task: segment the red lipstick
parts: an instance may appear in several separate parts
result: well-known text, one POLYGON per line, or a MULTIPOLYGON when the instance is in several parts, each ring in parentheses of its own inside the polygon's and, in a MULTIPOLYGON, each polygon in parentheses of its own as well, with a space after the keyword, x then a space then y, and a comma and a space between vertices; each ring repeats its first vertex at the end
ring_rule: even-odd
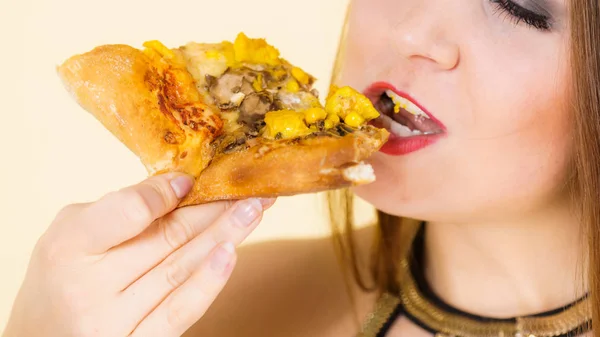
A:
POLYGON ((363 92, 366 97, 368 97, 382 116, 370 122, 373 126, 386 128, 390 133, 390 137, 388 141, 380 150, 380 152, 390 155, 396 156, 405 155, 419 150, 433 144, 446 134, 446 127, 437 119, 427 109, 408 94, 397 89, 389 83, 383 82, 376 82, 370 86, 363 92), (416 116, 402 107, 398 113, 394 111, 394 104, 390 98, 386 94, 387 90, 409 102, 422 111, 427 116, 416 116))

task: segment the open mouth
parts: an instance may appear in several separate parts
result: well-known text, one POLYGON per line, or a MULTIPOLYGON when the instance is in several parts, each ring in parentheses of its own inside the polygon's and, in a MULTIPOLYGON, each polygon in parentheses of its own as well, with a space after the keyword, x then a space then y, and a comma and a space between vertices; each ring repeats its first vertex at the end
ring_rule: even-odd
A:
POLYGON ((397 92, 390 86, 377 85, 368 90, 366 94, 371 100, 381 116, 371 122, 375 126, 385 128, 397 137, 405 138, 409 137, 428 136, 441 134, 445 131, 443 125, 406 95, 397 92))

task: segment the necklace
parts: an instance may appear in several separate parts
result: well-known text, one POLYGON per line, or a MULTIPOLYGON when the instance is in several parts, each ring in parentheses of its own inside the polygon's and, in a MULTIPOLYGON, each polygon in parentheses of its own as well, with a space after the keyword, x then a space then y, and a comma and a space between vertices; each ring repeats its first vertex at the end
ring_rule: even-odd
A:
POLYGON ((407 260, 401 262, 402 274, 406 276, 400 281, 400 300, 405 313, 411 320, 440 337, 555 337, 580 334, 589 331, 591 327, 591 311, 588 295, 562 308, 534 315, 504 319, 489 318, 472 315, 450 307, 439 300, 425 295, 414 278, 407 260))
POLYGON ((574 336, 591 331, 591 310, 589 300, 587 295, 562 308, 534 315, 502 319, 482 317, 463 312, 446 304, 432 294, 422 279, 416 278, 408 260, 404 259, 400 264, 400 272, 402 276, 399 281, 400 288, 398 296, 388 293, 382 295, 376 305, 375 309, 367 319, 359 337, 383 337, 383 330, 387 330, 396 316, 403 315, 415 324, 439 337, 559 337, 574 336))
POLYGON ((412 322, 437 337, 572 337, 591 331, 591 305, 588 294, 561 308, 537 314, 503 319, 483 317, 465 312, 451 306, 439 298, 435 294, 429 287, 423 275, 418 268, 423 255, 424 241, 424 227, 422 223, 417 229, 413 238, 411 248, 399 263, 398 270, 398 295, 387 292, 382 294, 377 302, 374 310, 368 317, 358 337, 383 337, 397 317, 404 316, 412 322))

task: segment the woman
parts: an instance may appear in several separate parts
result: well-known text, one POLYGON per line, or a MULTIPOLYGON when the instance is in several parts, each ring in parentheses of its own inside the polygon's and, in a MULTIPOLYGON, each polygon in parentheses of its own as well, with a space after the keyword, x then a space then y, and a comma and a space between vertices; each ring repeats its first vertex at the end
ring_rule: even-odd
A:
POLYGON ((384 116, 379 122, 396 136, 371 160, 379 180, 352 192, 378 208, 378 227, 351 231, 351 199, 344 192, 330 193, 332 218, 337 226, 335 246, 328 240, 276 242, 233 250, 256 226, 273 200, 244 200, 235 204, 219 203, 170 211, 191 186, 190 178, 176 174, 156 177, 108 195, 95 203, 65 207, 38 243, 4 336, 284 336, 441 336, 564 335, 569 332, 599 336, 590 329, 600 318, 599 281, 600 197, 600 65, 597 48, 600 31, 600 8, 597 0, 353 0, 333 81, 365 90, 384 116))

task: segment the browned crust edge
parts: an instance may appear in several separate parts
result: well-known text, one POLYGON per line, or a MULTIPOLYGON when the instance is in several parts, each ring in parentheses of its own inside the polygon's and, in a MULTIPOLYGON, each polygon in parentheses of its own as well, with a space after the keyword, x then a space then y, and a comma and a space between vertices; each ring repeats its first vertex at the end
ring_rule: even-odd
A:
POLYGON ((387 139, 387 132, 366 132, 358 131, 339 138, 322 136, 294 141, 259 145, 252 148, 216 158, 199 176, 192 191, 182 202, 181 206, 204 203, 217 200, 240 199, 251 197, 275 197, 317 192, 353 186, 365 183, 364 181, 352 181, 344 178, 343 169, 363 162, 383 145, 387 139))
POLYGON ((71 57, 57 68, 57 72, 64 86, 79 105, 93 116, 147 166, 148 170, 152 171, 151 165, 160 162, 170 163, 179 150, 177 144, 171 144, 161 139, 168 135, 170 139, 184 137, 178 127, 161 112, 157 98, 151 91, 146 82, 147 75, 152 72, 150 60, 138 50, 126 45, 109 45, 95 48, 89 52, 71 57))

